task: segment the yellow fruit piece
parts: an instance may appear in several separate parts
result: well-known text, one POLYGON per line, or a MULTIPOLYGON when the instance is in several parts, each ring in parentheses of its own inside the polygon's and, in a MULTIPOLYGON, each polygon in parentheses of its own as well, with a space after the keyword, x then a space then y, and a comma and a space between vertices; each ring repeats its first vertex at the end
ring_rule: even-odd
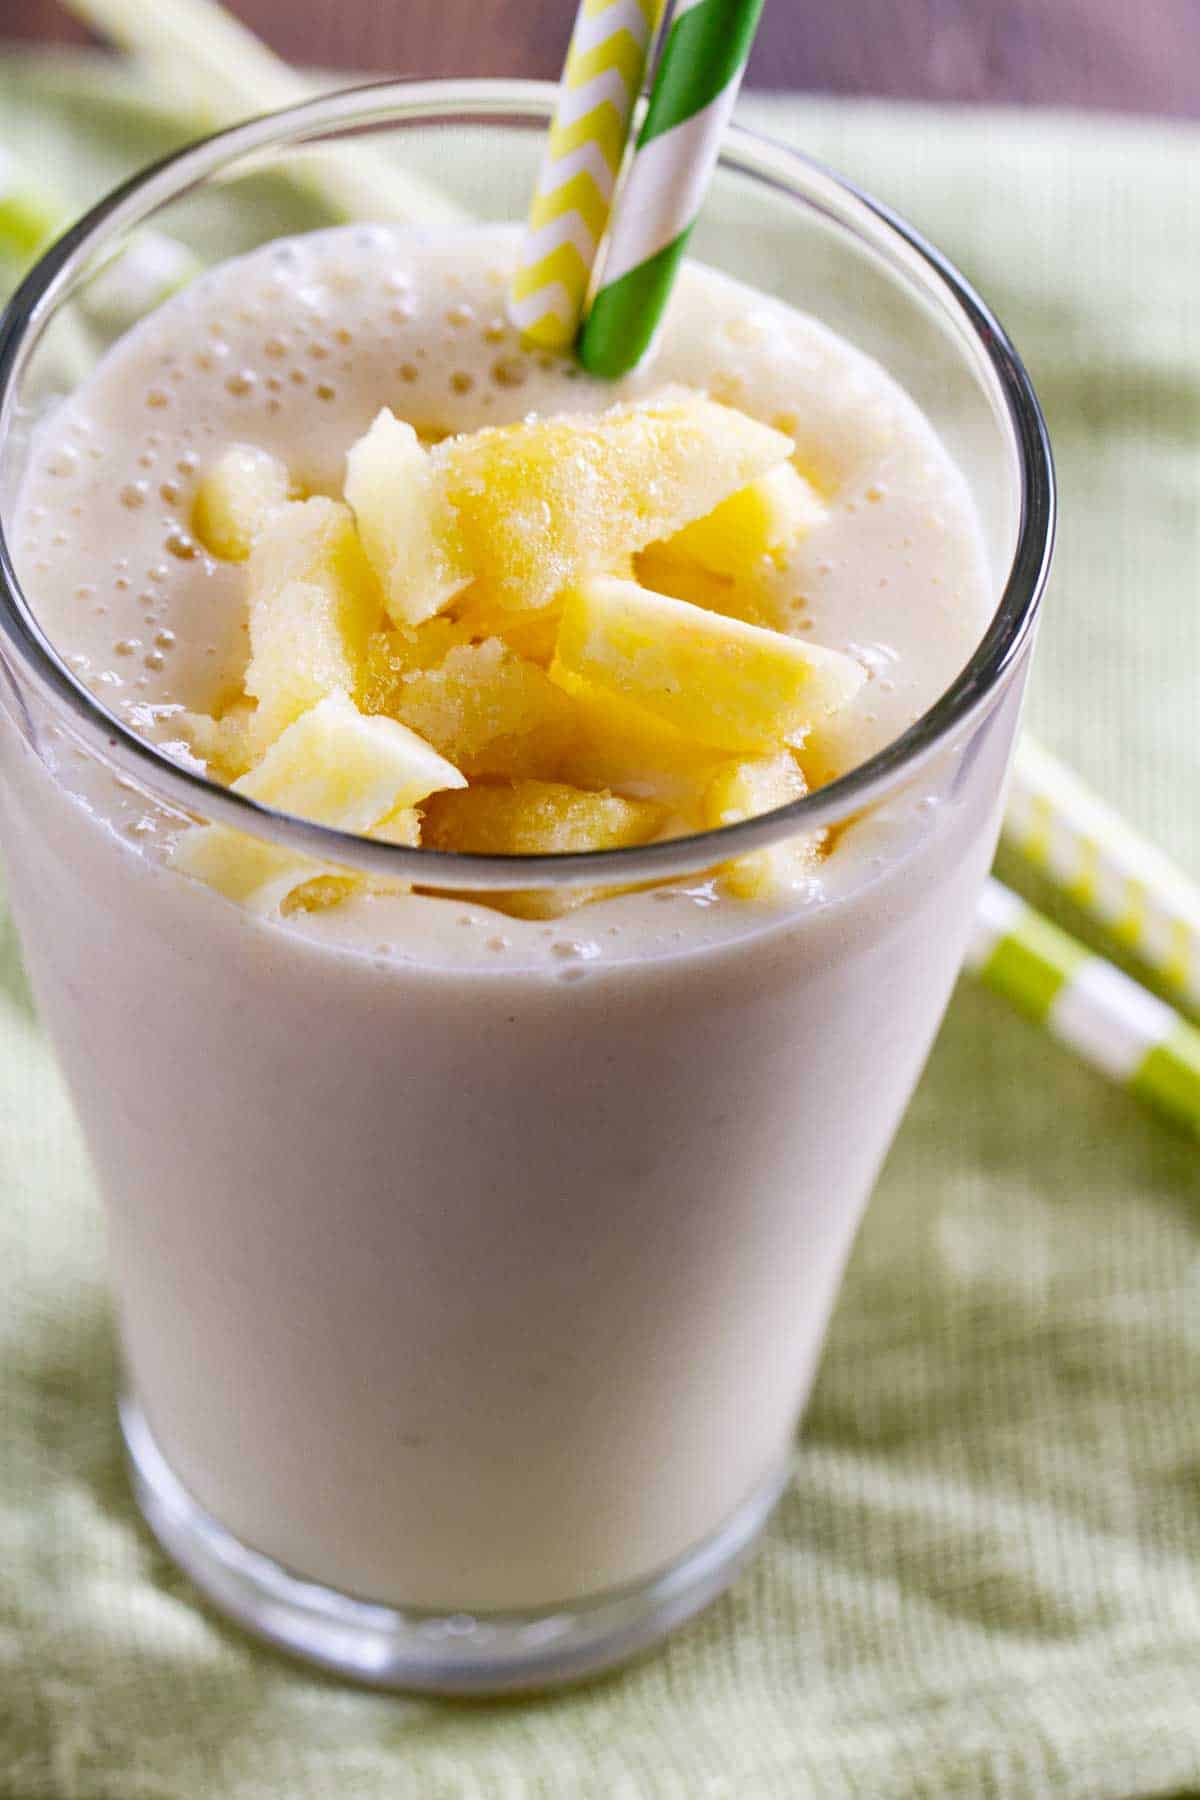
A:
POLYGON ((409 847, 417 847, 421 844, 422 820, 419 810, 414 806, 405 806, 398 809, 371 830, 370 835, 377 840, 409 847))
MULTIPOLYGON (((482 854, 536 855, 605 850, 646 843, 658 833, 667 815, 662 807, 646 801, 626 799, 609 793, 586 792, 566 784, 520 779, 510 785, 472 787, 461 793, 434 795, 424 810, 423 843, 434 848, 482 854)), ((481 894, 476 897, 486 904, 521 918, 554 918, 615 889, 571 887, 481 894)))
POLYGON ((715 574, 751 580, 765 559, 776 557, 828 515, 816 491, 790 463, 782 463, 721 502, 713 511, 689 524, 661 545, 662 552, 674 559, 692 562, 715 574))
POLYGON ((723 763, 722 754, 688 739, 647 712, 588 684, 573 679, 567 689, 574 712, 575 729, 560 759, 559 772, 564 779, 583 787, 614 789, 631 796, 657 800, 689 816, 695 812, 695 798, 723 763))
POLYGON ((383 619, 379 587, 361 549, 350 512, 344 505, 326 498, 314 498, 276 510, 257 538, 248 564, 250 656, 245 678, 245 692, 258 701, 253 737, 260 751, 317 701, 334 692, 359 693, 369 637, 383 619))
POLYGON ((545 668, 553 658, 561 608, 551 606, 532 612, 517 612, 487 605, 485 600, 478 599, 472 590, 468 590, 455 605, 454 614, 465 634, 478 640, 498 637, 518 655, 545 668))
POLYGON ((363 884, 358 878, 352 876, 322 875, 305 882, 290 891, 279 904, 280 915, 285 917, 328 910, 344 901, 363 884))
MULTIPOLYGON (((789 752, 782 752, 772 757, 725 765, 710 781, 703 799, 703 822, 708 829, 715 829, 774 810, 802 797, 808 789, 805 777, 789 752)), ((825 833, 803 834, 733 860, 722 867, 723 882, 728 892, 745 899, 769 899, 812 870, 818 860, 825 833)))
POLYGON ((552 773, 575 732, 572 704, 541 668, 516 656, 495 637, 480 644, 464 644, 451 649, 439 667, 406 674, 394 689, 391 712, 450 758, 469 776, 516 776, 552 773))
POLYGON ((720 501, 792 454, 791 440, 741 413, 696 394, 676 390, 654 400, 618 407, 599 415, 562 416, 494 428, 447 440, 429 454, 436 484, 455 513, 458 540, 489 607, 539 611, 586 572, 612 569, 621 558, 709 513, 720 501))
POLYGON ((360 689, 360 699, 364 712, 393 714, 404 680, 412 673, 439 667, 453 648, 472 642, 474 634, 471 628, 445 615, 440 615, 415 628, 387 626, 371 634, 368 640, 360 689))
POLYGON ((347 455, 344 495, 354 512, 364 550, 379 579, 389 614, 398 625, 416 625, 438 613, 472 578, 443 495, 433 482, 430 459, 415 431, 385 408, 347 455))
MULTIPOLYGON (((256 767, 233 783, 233 790, 275 810, 352 833, 366 834, 439 789, 466 787, 463 775, 420 738, 397 721, 362 715, 345 693, 327 696, 283 732, 256 767)), ((220 825, 195 827, 180 838, 173 857, 174 865, 256 911, 268 912, 280 906, 293 890, 325 874, 342 875, 278 846, 220 825)))
POLYGON ((209 553, 224 560, 243 561, 249 556, 255 539, 276 509, 288 502, 291 486, 286 466, 268 451, 252 445, 233 444, 203 476, 193 504, 192 533, 209 553))
POLYGON ((566 595, 551 678, 568 688, 578 679, 641 708, 695 742, 730 751, 754 751, 801 744, 811 727, 847 705, 866 679, 863 670, 849 657, 649 591, 632 582, 593 576, 566 595))
POLYGON ((778 611, 761 580, 739 580, 704 569, 694 562, 673 558, 664 545, 649 546, 636 558, 632 578, 648 589, 730 617, 771 628, 778 611))
MULTIPOLYGON (((369 835, 375 840, 416 848, 421 844, 422 820, 420 811, 414 806, 403 806, 371 829, 369 835)), ((373 893, 404 894, 411 892, 412 886, 411 880, 373 876, 360 878, 358 885, 373 893)))
POLYGON ((225 710, 219 718, 200 713, 185 711, 179 718, 179 728, 194 755, 205 763, 208 774, 228 785, 250 767, 255 759, 252 738, 254 713, 249 703, 242 698, 225 710))

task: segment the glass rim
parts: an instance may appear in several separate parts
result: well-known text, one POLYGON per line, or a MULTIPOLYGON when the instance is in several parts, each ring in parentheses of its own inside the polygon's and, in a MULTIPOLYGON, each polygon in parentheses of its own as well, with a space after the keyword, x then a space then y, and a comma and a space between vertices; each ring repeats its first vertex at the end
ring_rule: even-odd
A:
MULTIPOLYGON (((531 855, 486 855, 383 843, 270 809, 177 762, 110 712, 75 676, 45 634, 17 576, 0 515, 0 631, 6 663, 11 653, 49 707, 108 762, 177 809, 267 839, 316 861, 433 889, 497 891, 582 884, 624 885, 691 876, 786 837, 843 822, 884 797, 963 731, 1007 684, 1031 636, 1047 580, 1053 547, 1056 505, 1054 471, 1047 429, 1034 389, 1014 346, 989 308, 955 266, 899 215, 812 157, 742 125, 727 127, 720 165, 818 209, 837 224, 901 263, 980 347, 1012 434, 1020 488, 1016 544, 998 603, 976 649, 957 677, 911 726, 864 762, 786 806, 712 830, 622 849, 531 855)), ((98 249, 246 155, 319 140, 337 128, 483 122, 546 128, 557 90, 551 82, 453 79, 385 81, 347 88, 253 119, 188 145, 130 177, 82 216, 39 260, 0 315, 0 441, 11 421, 20 378, 46 326, 98 249)))

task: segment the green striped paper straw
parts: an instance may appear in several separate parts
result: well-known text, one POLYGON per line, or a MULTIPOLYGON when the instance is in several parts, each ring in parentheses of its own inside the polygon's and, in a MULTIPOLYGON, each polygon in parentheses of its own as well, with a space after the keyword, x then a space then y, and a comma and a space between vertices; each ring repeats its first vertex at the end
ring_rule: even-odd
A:
POLYGON ((1200 1009, 1200 888, 1057 759, 1025 735, 1018 746, 1003 826, 1005 840, 1109 931, 1122 946, 1137 955, 1190 1010, 1200 1009))
POLYGON ((1200 1138, 1200 1033, 1175 1011, 1101 957, 1093 954, 991 877, 982 892, 965 966, 1098 1071, 1200 1138))
POLYGON ((616 203, 598 288, 586 319, 579 347, 580 360, 592 374, 613 378, 634 367, 650 346, 710 180, 724 130, 738 91, 764 0, 677 0, 641 130, 616 203))

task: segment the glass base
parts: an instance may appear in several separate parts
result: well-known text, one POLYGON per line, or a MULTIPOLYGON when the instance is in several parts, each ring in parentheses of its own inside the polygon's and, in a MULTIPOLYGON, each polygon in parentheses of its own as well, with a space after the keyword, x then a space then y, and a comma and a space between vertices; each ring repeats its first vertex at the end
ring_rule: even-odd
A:
POLYGON ((266 1556, 243 1545, 196 1504, 166 1463, 137 1404, 125 1397, 120 1404, 120 1420, 138 1506, 162 1548, 219 1610, 260 1638, 341 1675, 376 1686, 452 1695, 482 1695, 539 1689, 574 1681, 613 1667, 646 1650, 710 1602, 729 1584, 752 1548, 786 1481, 786 1470, 775 1471, 716 1532, 675 1563, 639 1583, 570 1605, 528 1612, 446 1615, 367 1602, 293 1575, 266 1556))

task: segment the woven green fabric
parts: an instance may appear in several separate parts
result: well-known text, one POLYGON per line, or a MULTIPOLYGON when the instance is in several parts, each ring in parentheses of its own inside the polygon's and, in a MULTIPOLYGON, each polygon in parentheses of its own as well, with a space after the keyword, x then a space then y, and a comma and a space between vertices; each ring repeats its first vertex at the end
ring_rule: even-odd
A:
MULTIPOLYGON (((102 1226, 77 1136, 25 990, 11 933, 0 948, 0 1794, 7 1800, 562 1800, 804 1800, 808 1796, 1076 1796, 1084 1800, 1200 1792, 1200 1171, 1194 1146, 1082 1068, 983 990, 962 986, 864 1226, 795 1459, 794 1478, 758 1560, 730 1594, 649 1661, 586 1689, 541 1702, 458 1705, 361 1693, 261 1650, 201 1608, 137 1523, 123 1478, 113 1417, 112 1323, 103 1280, 102 1226)), ((1026 352, 1049 413, 1063 478, 1066 526, 1031 709, 1037 731, 1191 868, 1200 871, 1196 709, 1200 574, 1200 137, 1186 128, 794 101, 744 110, 852 174, 914 219, 977 279, 1026 352)), ((170 122, 134 111, 90 68, 0 63, 0 136, 19 142, 77 198, 173 140, 170 122)))

